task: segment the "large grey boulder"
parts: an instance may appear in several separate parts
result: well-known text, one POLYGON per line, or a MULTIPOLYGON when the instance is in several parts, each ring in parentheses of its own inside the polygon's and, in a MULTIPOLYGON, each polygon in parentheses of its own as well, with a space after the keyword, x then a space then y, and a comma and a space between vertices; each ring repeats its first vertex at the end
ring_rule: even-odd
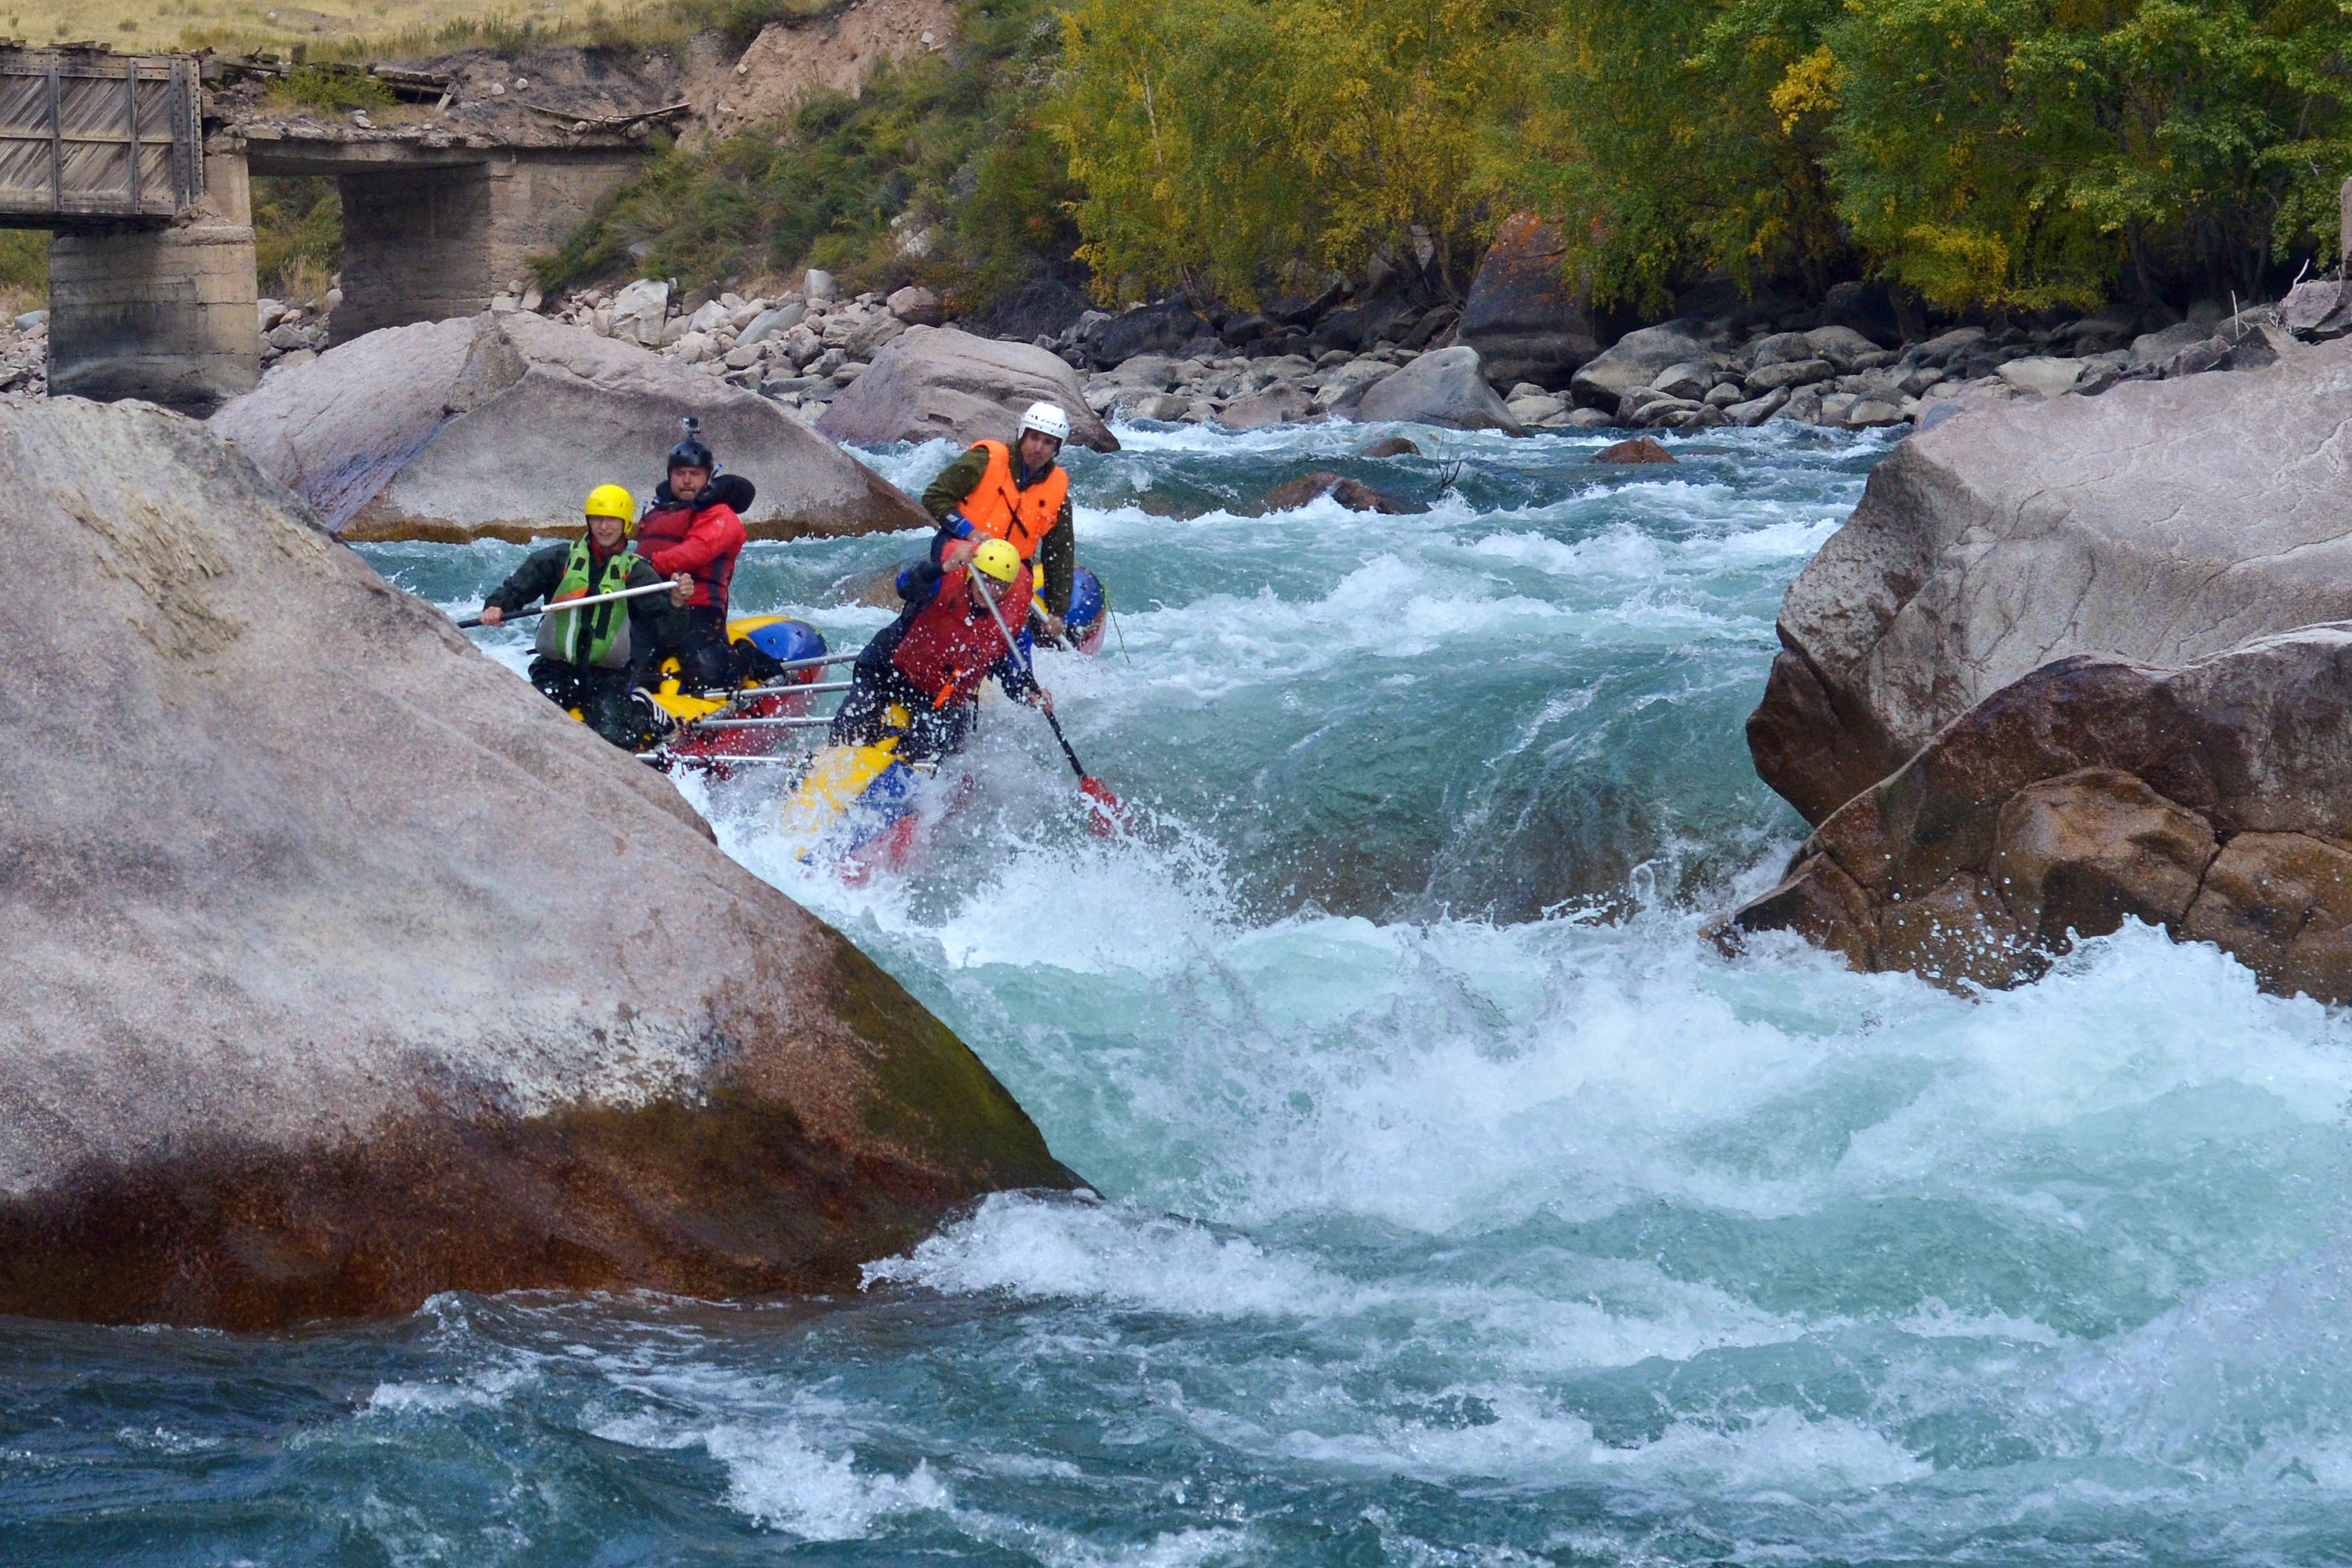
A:
POLYGON ((1706 322, 1696 319, 1678 319, 1630 332, 1576 371, 1569 384, 1578 405, 1613 413, 1627 394, 1648 386, 1660 373, 1678 363, 1693 363, 1721 366, 1727 343, 1723 334, 1706 322))
POLYGON ((2328 624, 2255 639, 2182 668, 2162 668, 2087 654, 2046 665, 1995 692, 1943 728, 1895 773, 1842 805, 1809 838, 1781 885, 1738 912, 1731 931, 1793 930, 1842 952, 1858 968, 1913 970, 1949 984, 2008 984, 2042 973, 2053 954, 2136 918, 2189 940, 2213 942, 2246 963, 2268 988, 2342 1004, 2352 997, 2352 626, 2328 624))
POLYGON ((2260 635, 2352 616, 2352 342, 2294 349, 2268 369, 2119 384, 2099 396, 1991 404, 1915 434, 1874 470, 1860 506, 1789 589, 1780 617, 1780 652, 1748 734, 1759 773, 1814 822, 1902 763, 1944 724, 2032 668, 2074 654, 2105 654, 2164 665, 2186 664, 2260 635))
POLYGON ((1363 422, 1414 422, 1466 430, 1496 429, 1517 437, 1528 434, 1485 377, 1475 350, 1457 346, 1426 353, 1365 391, 1356 405, 1353 417, 1363 422))
POLYGON ((724 465, 754 481, 759 498, 745 523, 755 538, 859 534, 927 526, 921 509, 879 476, 766 399, 635 345, 524 312, 383 329, 352 340, 299 367, 273 371, 255 391, 226 405, 210 421, 213 429, 312 504, 337 535, 349 539, 514 540, 578 532, 585 493, 600 482, 621 483, 643 502, 663 477, 665 453, 679 437, 681 416, 694 416, 724 465))
POLYGON ((1527 381, 1547 388, 1563 388, 1571 375, 1600 352, 1580 291, 1571 286, 1565 272, 1565 247, 1559 227, 1528 212, 1507 217, 1480 264, 1454 331, 1454 342, 1477 350, 1489 380, 1505 387, 1527 381))
POLYGON ((983 438, 1010 439, 1023 413, 1033 401, 1053 402, 1070 416, 1073 443, 1103 451, 1118 450, 1118 443, 1089 405, 1072 368, 1055 355, 1035 346, 982 338, 953 328, 915 326, 891 342, 852 384, 833 400, 815 427, 838 442, 871 445, 944 439, 964 446, 983 438))
POLYGON ((992 1189, 1068 1182, 1017 1106, 965 1047, 846 941, 721 854, 668 782, 597 739, 328 536, 304 503, 197 424, 148 405, 59 399, 0 408, 0 471, 11 505, 0 540, 0 626, 12 671, 0 689, 0 1314, 262 1328, 323 1314, 404 1312, 436 1291, 556 1288, 739 1293, 852 1288, 860 1262, 903 1248, 950 1206, 992 1189))

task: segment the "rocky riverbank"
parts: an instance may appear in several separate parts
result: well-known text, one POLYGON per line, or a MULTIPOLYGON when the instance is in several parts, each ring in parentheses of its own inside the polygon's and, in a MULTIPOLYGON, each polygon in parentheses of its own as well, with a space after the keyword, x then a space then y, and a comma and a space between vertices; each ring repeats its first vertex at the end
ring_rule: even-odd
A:
MULTIPOLYGON (((1929 331, 1867 285, 1842 285, 1814 303, 1725 297, 1601 344, 1585 307, 1560 284, 1557 247, 1541 226, 1514 219, 1493 247, 1459 310, 1425 280, 1391 272, 1269 313, 1204 311, 1178 297, 1114 313, 1081 310, 1055 331, 995 341, 1043 351, 1070 368, 1071 379, 1045 393, 1080 400, 1097 417, 1240 428, 1371 417, 1526 432, 1617 428, 1691 431, 1790 421, 1845 430, 1928 426, 1968 407, 2101 394, 2119 384, 2269 364, 2289 337, 2330 338, 2351 327, 2332 283, 2305 284, 2289 300, 2236 310, 2205 300, 2179 315, 2162 306, 2043 324, 1964 325, 1929 331), (1431 353, 1466 353, 1469 370, 1496 395, 1371 398, 1371 389, 1431 353)), ((517 279, 492 312, 538 314, 655 352, 677 364, 758 395, 814 425, 896 340, 915 328, 952 326, 937 295, 919 286, 844 297, 833 277, 813 269, 798 289, 690 300, 659 279, 547 300, 517 279)), ((261 301, 264 366, 297 368, 325 350, 338 291, 310 308, 261 301)), ((16 350, 1 343, 0 377, 17 370, 16 350)))
MULTIPOLYGON (((1256 335, 1250 317, 1215 321, 1171 300, 1115 316, 1090 310, 1056 334, 1024 340, 1069 363, 1088 409, 1102 417, 1243 428, 1361 417, 1371 389, 1431 353, 1467 351, 1498 402, 1476 416, 1441 412, 1430 422, 1528 431, 1620 428, 1693 431, 1785 420, 1850 430, 1931 424, 1968 407, 2101 394, 2124 383, 2269 364, 2292 335, 2330 337, 2344 330, 2329 285, 2306 285, 2294 300, 2238 311, 2202 302, 2179 320, 2100 314, 2047 327, 1967 325, 1911 340, 1837 321, 1793 331, 1738 310, 1644 326, 1542 380, 1497 376, 1521 360, 1418 331, 1430 316, 1400 315, 1360 346, 1332 342, 1330 334, 1256 335)), ((684 310, 658 280, 580 295, 551 310, 560 319, 655 349, 671 360, 763 395, 813 423, 907 330, 942 323, 938 299, 920 288, 837 300, 821 273, 810 291, 749 299, 728 293, 684 310)), ((538 302, 526 295, 503 303, 516 309, 538 302)), ((1430 417, 1417 409, 1378 417, 1430 417)))

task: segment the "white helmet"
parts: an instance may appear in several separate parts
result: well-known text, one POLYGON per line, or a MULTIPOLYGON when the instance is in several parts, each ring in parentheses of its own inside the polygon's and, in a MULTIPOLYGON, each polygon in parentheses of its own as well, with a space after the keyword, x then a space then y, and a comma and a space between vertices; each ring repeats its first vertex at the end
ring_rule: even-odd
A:
POLYGON ((1015 435, 1016 441, 1025 433, 1034 430, 1049 436, 1060 443, 1066 443, 1070 434, 1069 417, 1061 407, 1052 402, 1039 401, 1032 404, 1024 415, 1015 435))

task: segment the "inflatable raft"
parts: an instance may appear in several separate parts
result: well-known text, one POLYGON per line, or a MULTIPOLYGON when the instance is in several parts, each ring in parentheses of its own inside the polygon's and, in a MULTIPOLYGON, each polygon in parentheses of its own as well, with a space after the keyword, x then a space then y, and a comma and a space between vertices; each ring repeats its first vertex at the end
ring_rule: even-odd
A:
POLYGON ((667 739, 665 749, 675 758, 698 761, 732 756, 770 756, 787 750, 796 731, 790 727, 764 724, 737 727, 725 719, 762 720, 810 716, 820 691, 775 689, 820 688, 826 641, 809 623, 779 616, 730 618, 727 627, 742 677, 738 690, 758 694, 715 697, 681 690, 677 661, 665 660, 650 690, 656 704, 681 727, 667 739))

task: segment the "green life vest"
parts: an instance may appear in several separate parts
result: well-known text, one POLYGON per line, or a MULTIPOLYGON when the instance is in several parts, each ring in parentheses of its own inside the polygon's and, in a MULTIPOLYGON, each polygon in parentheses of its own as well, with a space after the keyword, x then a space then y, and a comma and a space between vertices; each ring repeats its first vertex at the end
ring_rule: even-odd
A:
MULTIPOLYGON (((551 609, 542 616, 535 647, 538 653, 562 662, 607 668, 624 668, 630 661, 629 610, 632 601, 610 601, 581 610, 551 609)), ((599 573, 595 568, 588 538, 584 535, 571 545, 563 574, 550 601, 615 593, 628 586, 627 578, 639 559, 625 546, 607 560, 599 573)))

